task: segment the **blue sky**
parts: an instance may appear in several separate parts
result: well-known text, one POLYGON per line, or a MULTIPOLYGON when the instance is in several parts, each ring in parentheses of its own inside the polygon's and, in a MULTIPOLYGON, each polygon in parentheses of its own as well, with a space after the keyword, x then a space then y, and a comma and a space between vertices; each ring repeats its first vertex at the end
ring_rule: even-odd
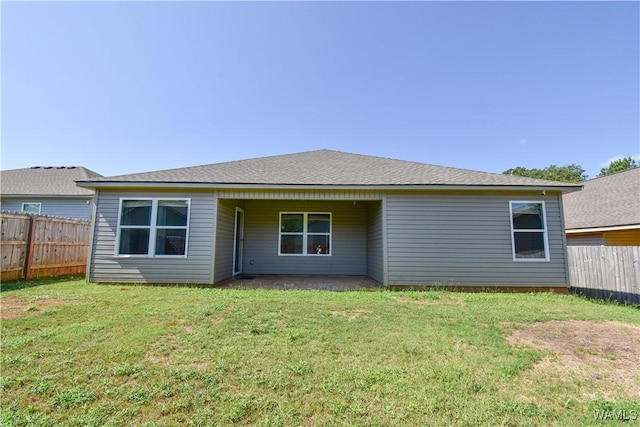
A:
POLYGON ((516 165, 530 168, 577 163, 593 178, 610 158, 640 154, 640 2, 355 2, 351 3, 287 2, 2 2, 1 7, 2 170, 41 165, 82 165, 106 175, 165 169, 325 148, 499 173, 516 165))

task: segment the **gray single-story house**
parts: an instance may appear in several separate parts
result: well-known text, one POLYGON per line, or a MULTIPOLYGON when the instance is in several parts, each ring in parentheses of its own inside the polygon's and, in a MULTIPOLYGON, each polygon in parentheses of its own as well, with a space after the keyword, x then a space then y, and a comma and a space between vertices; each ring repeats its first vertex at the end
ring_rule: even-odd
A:
POLYGON ((340 275, 367 276, 384 285, 426 285, 472 287, 498 287, 567 290, 568 277, 561 193, 579 190, 582 186, 327 150, 307 152, 160 171, 84 180, 77 185, 95 191, 94 219, 87 279, 93 282, 177 283, 216 284, 238 275, 340 275))
POLYGON ((90 219, 92 211, 91 205, 94 195, 93 190, 78 187, 74 181, 102 176, 97 173, 84 167, 68 166, 36 166, 29 168, 6 170, 0 172, 1 187, 0 206, 1 211, 22 212, 79 219, 90 219))
POLYGON ((568 245, 599 246, 640 246, 640 168, 634 168, 628 170, 590 180, 583 183, 583 190, 576 193, 565 194, 563 198, 567 238, 568 245))

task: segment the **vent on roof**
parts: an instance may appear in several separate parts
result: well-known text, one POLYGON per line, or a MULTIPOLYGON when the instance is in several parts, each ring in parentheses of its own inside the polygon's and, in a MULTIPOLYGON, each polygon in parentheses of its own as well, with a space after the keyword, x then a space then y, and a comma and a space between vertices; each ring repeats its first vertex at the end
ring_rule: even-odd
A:
POLYGON ((31 169, 75 169, 78 167, 76 166, 36 166, 32 166, 31 169))

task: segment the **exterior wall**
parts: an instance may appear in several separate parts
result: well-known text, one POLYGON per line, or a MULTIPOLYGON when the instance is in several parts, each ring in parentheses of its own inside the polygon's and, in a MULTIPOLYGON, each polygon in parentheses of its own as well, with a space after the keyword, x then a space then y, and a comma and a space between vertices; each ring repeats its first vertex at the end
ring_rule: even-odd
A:
POLYGON ((21 212, 23 203, 41 203, 41 210, 40 214, 54 216, 78 219, 91 219, 91 211, 90 198, 85 199, 71 198, 40 198, 28 199, 3 199, 0 206, 0 210, 8 211, 21 212))
POLYGON ((212 283, 211 267, 213 246, 212 241, 214 230, 215 199, 212 193, 197 192, 187 193, 152 192, 109 192, 104 190, 99 192, 97 204, 97 214, 94 224, 92 252, 88 275, 89 281, 100 282, 162 283, 212 283), (187 258, 146 257, 115 257, 115 250, 119 203, 120 197, 183 197, 191 199, 188 238, 187 258))
POLYGON ((235 208, 238 207, 242 208, 243 202, 225 199, 218 199, 218 209, 216 231, 216 245, 214 279, 215 283, 231 278, 233 274, 234 238, 235 232, 235 208))
POLYGON ((639 229, 619 230, 615 230, 602 232, 584 233, 577 233, 567 234, 567 245, 572 246, 640 246, 640 227, 639 229))
POLYGON ((632 230, 628 230, 608 231, 604 233, 605 243, 608 246, 640 246, 640 229, 636 229, 632 230))
POLYGON ((184 283, 216 283, 232 277, 235 215, 236 205, 245 211, 243 273, 251 274, 366 275, 386 285, 522 286, 568 286, 560 198, 556 195, 541 196, 537 193, 478 193, 398 192, 386 194, 383 202, 361 193, 358 200, 343 200, 345 193, 335 192, 330 200, 317 200, 317 195, 311 192, 281 195, 284 199, 268 199, 261 193, 237 192, 238 199, 227 199, 212 191, 166 192, 103 191, 98 194, 96 219, 94 223, 92 253, 88 275, 89 280, 99 282, 184 283), (119 203, 120 197, 187 197, 191 199, 188 258, 173 258, 115 257, 115 250, 119 203), (332 212, 332 256, 278 256, 279 213, 284 212, 332 212), (545 201, 550 262, 514 262, 512 256, 509 200, 545 201))
POLYGON ((245 230, 243 271, 248 274, 363 275, 367 275, 367 239, 366 204, 352 201, 323 201, 301 200, 297 201, 279 200, 268 201, 245 200, 245 230), (279 222, 279 214, 284 211, 291 212, 332 212, 332 256, 278 256, 279 222))
POLYGON ((567 246, 599 246, 604 245, 604 238, 602 233, 582 233, 578 234, 567 234, 567 246))
POLYGON ((381 202, 367 202, 367 275, 380 283, 384 283, 384 267, 383 250, 384 246, 383 239, 383 214, 381 202))
POLYGON ((568 286, 559 196, 543 196, 538 193, 518 194, 474 194, 470 193, 452 194, 424 193, 420 195, 405 193, 387 195, 387 214, 388 272, 390 285, 418 285, 425 284, 473 286, 568 286), (535 262, 513 261, 510 223, 509 202, 518 200, 533 201, 545 201, 546 208, 550 262, 535 262))

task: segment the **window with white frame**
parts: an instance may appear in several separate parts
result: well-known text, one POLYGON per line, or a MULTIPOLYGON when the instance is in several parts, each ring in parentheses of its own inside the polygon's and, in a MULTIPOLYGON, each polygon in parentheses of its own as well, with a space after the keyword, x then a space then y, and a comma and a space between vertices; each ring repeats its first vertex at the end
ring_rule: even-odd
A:
POLYGON ((117 237, 116 255, 131 256, 186 256, 189 216, 190 199, 120 199, 120 205, 117 237))
POLYGON ((512 244, 513 257, 514 261, 549 261, 549 256, 545 206, 544 202, 512 201, 510 204, 512 244))
POLYGON ((35 214, 40 214, 41 210, 41 203, 22 203, 22 212, 30 213, 35 214))
POLYGON ((331 254, 331 213, 291 213, 281 212, 280 217, 279 248, 279 255, 327 256, 331 254))

